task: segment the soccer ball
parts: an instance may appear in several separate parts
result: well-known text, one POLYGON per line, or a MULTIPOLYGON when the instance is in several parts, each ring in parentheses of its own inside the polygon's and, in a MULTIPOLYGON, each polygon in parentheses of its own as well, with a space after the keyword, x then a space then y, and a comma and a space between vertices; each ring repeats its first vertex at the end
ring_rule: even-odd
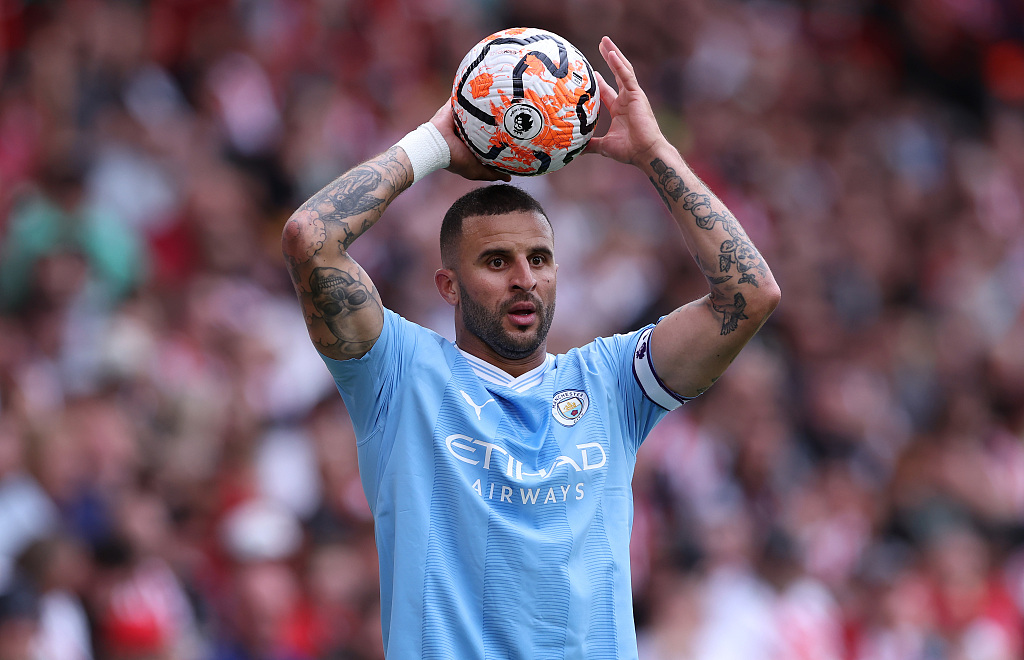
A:
POLYGON ((597 121, 600 104, 597 80, 589 62, 570 42, 551 32, 533 28, 511 28, 493 34, 480 41, 464 58, 455 77, 451 100, 457 133, 481 162, 505 173, 525 176, 542 174, 560 169, 582 151, 590 140, 597 121))

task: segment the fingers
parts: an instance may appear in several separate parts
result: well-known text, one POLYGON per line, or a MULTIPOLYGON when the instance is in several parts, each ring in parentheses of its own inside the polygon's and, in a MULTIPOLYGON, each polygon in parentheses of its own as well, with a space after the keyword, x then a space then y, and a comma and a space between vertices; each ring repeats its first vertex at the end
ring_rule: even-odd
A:
POLYGON ((633 67, 629 61, 625 57, 620 50, 609 37, 605 36, 602 38, 601 47, 602 53, 606 58, 610 55, 618 58, 631 76, 635 77, 635 72, 633 67))
POLYGON ((613 60, 614 52, 610 46, 611 42, 607 37, 603 38, 599 48, 603 58, 610 68, 615 79, 616 84, 619 90, 624 90, 623 67, 620 60, 613 60))
POLYGON ((502 181, 507 183, 511 181, 511 177, 509 174, 501 172, 493 168, 480 164, 478 168, 473 172, 471 178, 483 181, 502 181))
POLYGON ((618 94, 615 89, 610 86, 599 72, 595 71, 595 74, 598 82, 600 98, 601 102, 604 107, 610 108, 617 98, 618 94))
POLYGON ((600 43, 599 50, 614 75, 619 91, 626 90, 635 91, 640 90, 633 67, 621 53, 609 37, 605 36, 600 43))
POLYGON ((443 126, 450 126, 454 121, 450 102, 447 102, 439 108, 432 117, 430 121, 440 128, 443 126))
POLYGON ((486 181, 498 181, 511 182, 511 176, 483 164, 472 155, 468 148, 456 134, 453 110, 450 102, 446 102, 437 111, 430 120, 441 133, 450 148, 451 162, 447 169, 469 180, 486 181))
MULTIPOLYGON (((611 109, 618 97, 617 91, 612 87, 608 83, 600 72, 595 70, 594 72, 598 83, 600 99, 603 108, 611 109)), ((606 155, 603 144, 604 138, 594 136, 590 140, 582 153, 589 154, 606 155)))

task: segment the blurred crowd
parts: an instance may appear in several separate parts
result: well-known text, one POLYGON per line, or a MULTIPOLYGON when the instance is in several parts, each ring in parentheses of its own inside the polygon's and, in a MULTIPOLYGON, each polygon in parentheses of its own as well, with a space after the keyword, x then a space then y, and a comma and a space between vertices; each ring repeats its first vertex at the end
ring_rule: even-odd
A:
MULTIPOLYGON (((820 2, 685 0, 5 0, 0 3, 0 658, 7 660, 240 660, 381 659, 374 531, 355 465, 354 438, 340 397, 308 339, 280 253, 280 231, 291 210, 343 170, 389 147, 446 101, 457 64, 475 42, 502 27, 545 27, 570 39, 608 76, 596 45, 608 33, 634 63, 667 135, 744 224, 783 287, 783 302, 759 336, 711 391, 666 418, 640 450, 634 483, 633 578, 641 660, 1011 660, 1024 655, 1024 6, 1013 0, 831 0, 820 2)), ((707 291, 654 189, 638 171, 589 155, 551 176, 517 181, 541 200, 553 220, 560 271, 559 306, 549 343, 553 353, 644 324, 707 291)), ((439 221, 450 202, 474 184, 440 172, 410 189, 352 249, 391 309, 452 337, 451 311, 433 289, 439 221)))

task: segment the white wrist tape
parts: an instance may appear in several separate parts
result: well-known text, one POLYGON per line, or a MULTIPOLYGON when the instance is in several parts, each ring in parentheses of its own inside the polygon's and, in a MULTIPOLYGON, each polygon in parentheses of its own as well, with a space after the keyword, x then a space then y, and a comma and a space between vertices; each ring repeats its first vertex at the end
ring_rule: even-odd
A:
POLYGON ((414 183, 437 169, 445 168, 450 164, 451 156, 449 147, 438 129, 431 122, 426 122, 409 133, 396 144, 405 151, 412 165, 414 178, 414 183))

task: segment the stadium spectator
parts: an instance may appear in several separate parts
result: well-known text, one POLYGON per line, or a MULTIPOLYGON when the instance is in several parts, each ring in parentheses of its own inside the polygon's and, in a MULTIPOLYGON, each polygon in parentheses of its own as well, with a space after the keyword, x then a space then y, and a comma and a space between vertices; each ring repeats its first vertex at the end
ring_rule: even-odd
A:
MULTIPOLYGON (((228 511, 249 498, 278 500, 297 516, 308 539, 286 570, 312 620, 343 620, 346 631, 316 647, 371 658, 379 638, 372 531, 340 447, 352 444, 326 374, 305 337, 279 256, 279 227, 290 211, 331 176, 388 147, 449 94, 451 77, 465 52, 484 35, 515 24, 542 27, 566 36, 597 64, 594 44, 606 32, 631 56, 665 130, 743 223, 788 294, 760 337, 709 392, 655 429, 636 468, 632 561, 641 638, 711 628, 715 558, 705 532, 727 505, 749 517, 751 583, 772 602, 781 594, 765 567, 775 529, 792 539, 797 581, 823 587, 840 610, 843 660, 945 660, 1016 651, 1024 600, 1024 443, 1024 56, 1024 10, 1013 2, 921 0, 827 3, 700 1, 661 2, 409 0, 303 3, 290 0, 99 2, 9 2, 0 15, 0 455, 0 593, 36 594, 4 602, 0 638, 14 658, 43 638, 44 577, 12 569, 20 552, 57 531, 91 551, 141 484, 163 507, 169 542, 161 555, 195 610, 198 649, 217 648, 228 637, 221 611, 228 585, 216 529, 228 511), (315 579, 336 562, 360 573, 329 585, 315 579), (949 598, 967 593, 973 606, 950 612, 949 598), (33 232, 71 227, 54 244, 33 232), (274 482, 311 474, 322 475, 299 487, 274 482), (245 248, 221 253, 212 247, 226 239, 245 248), (757 434, 738 433, 737 419, 757 427, 757 434), (952 520, 959 535, 935 535, 952 520)), ((554 351, 646 323, 698 295, 699 272, 677 253, 673 227, 646 182, 583 157, 552 176, 521 181, 557 221, 564 276, 550 342, 554 351), (625 269, 644 286, 629 306, 606 313, 607 247, 622 245, 625 269), (624 238, 612 225, 620 217, 649 218, 643 228, 624 238)), ((423 325, 444 329, 448 311, 431 286, 440 216, 469 185, 449 176, 397 199, 387 224, 352 247, 390 306, 423 325)), ((86 582, 83 604, 98 596, 86 582)))

